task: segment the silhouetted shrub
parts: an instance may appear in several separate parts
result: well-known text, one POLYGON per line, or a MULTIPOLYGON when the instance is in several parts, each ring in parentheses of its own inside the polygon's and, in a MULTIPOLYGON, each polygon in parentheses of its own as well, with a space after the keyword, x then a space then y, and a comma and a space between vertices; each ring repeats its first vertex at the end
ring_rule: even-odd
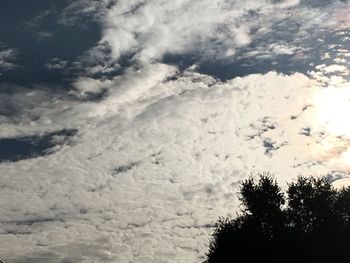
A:
POLYGON ((325 178, 304 177, 300 176, 296 181, 288 185, 287 193, 284 193, 270 174, 262 174, 257 182, 250 178, 242 183, 240 193, 240 200, 243 206, 242 213, 235 218, 220 218, 216 223, 211 239, 205 263, 250 262, 345 262, 350 261, 350 188, 336 189, 332 186, 331 182, 325 178))

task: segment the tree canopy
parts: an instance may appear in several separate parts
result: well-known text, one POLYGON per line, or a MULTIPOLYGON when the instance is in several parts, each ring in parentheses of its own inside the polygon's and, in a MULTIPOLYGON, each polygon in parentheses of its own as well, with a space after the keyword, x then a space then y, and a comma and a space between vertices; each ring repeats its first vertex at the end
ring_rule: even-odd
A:
POLYGON ((258 181, 251 177, 242 183, 240 191, 240 200, 242 204, 242 211, 236 218, 228 217, 222 217, 216 222, 209 246, 205 263, 248 262, 341 262, 350 260, 349 252, 350 246, 350 188, 335 189, 330 181, 325 177, 320 178, 299 176, 296 181, 289 184, 285 192, 281 189, 271 174, 260 174, 258 181))

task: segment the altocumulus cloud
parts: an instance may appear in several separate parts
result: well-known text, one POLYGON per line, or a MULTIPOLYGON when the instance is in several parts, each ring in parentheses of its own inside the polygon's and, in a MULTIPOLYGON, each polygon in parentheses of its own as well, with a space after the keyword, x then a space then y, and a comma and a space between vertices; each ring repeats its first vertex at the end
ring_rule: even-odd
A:
MULTIPOLYGON (((71 1, 61 19, 62 24, 76 23, 93 18, 100 22, 103 30, 101 40, 82 59, 89 60, 90 68, 76 80, 74 89, 64 98, 46 91, 26 91, 10 96, 14 108, 21 103, 26 106, 15 117, 7 113, 1 127, 1 137, 20 136, 73 128, 76 132, 70 144, 63 143, 50 155, 0 164, 0 220, 2 245, 0 249, 0 258, 13 262, 196 262, 203 259, 211 221, 222 215, 235 213, 239 184, 250 172, 268 170, 275 172, 282 184, 301 173, 328 173, 334 180, 348 177, 345 172, 338 171, 342 165, 333 159, 341 154, 350 142, 328 133, 325 127, 316 118, 321 106, 317 104, 316 94, 323 88, 317 78, 297 72, 288 75, 272 71, 265 74, 253 74, 224 81, 198 72, 196 64, 181 71, 177 64, 167 65, 162 59, 168 54, 194 54, 204 59, 227 59, 262 35, 269 35, 277 21, 289 23, 299 15, 317 16, 320 20, 304 23, 289 44, 269 44, 269 51, 256 49, 262 54, 288 54, 297 52, 300 37, 310 28, 330 27, 337 22, 321 14, 345 6, 341 2, 316 8, 305 2, 287 1, 202 1, 71 1), (70 99, 69 95, 80 96, 107 90, 103 98, 97 101, 70 99), (129 62, 119 75, 110 74, 120 68, 126 55, 129 62), (339 147, 331 150, 325 146, 327 141, 338 142, 339 147), (109 58, 103 64, 100 58, 109 58)), ((327 70, 322 67, 323 73, 338 69, 334 67, 327 70)))

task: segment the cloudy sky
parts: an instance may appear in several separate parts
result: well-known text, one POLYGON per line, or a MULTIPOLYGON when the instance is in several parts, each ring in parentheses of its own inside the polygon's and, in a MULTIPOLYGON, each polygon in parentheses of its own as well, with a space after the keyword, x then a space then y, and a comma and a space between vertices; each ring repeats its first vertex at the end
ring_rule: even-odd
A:
POLYGON ((350 60, 350 5, 347 1, 307 0, 62 0, 31 1, 9 0, 0 2, 0 260, 17 263, 33 262, 200 262, 204 259, 213 222, 219 216, 234 215, 239 211, 237 195, 240 183, 252 173, 267 171, 274 173, 278 181, 284 186, 299 175, 326 175, 338 186, 348 184, 350 179, 350 126, 348 119, 350 112, 349 64, 350 60))

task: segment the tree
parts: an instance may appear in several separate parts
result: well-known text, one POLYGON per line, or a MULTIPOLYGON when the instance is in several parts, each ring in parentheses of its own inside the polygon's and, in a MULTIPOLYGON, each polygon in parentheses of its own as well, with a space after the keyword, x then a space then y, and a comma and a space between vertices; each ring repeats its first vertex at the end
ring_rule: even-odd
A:
POLYGON ((205 263, 221 263, 242 261, 247 262, 342 262, 349 258, 348 253, 350 246, 350 188, 335 189, 327 178, 320 178, 299 176, 296 182, 289 183, 287 191, 283 192, 271 174, 260 174, 257 182, 251 177, 242 183, 240 191, 240 198, 243 208, 241 212, 236 218, 222 217, 216 222, 210 242, 209 249, 205 263))

